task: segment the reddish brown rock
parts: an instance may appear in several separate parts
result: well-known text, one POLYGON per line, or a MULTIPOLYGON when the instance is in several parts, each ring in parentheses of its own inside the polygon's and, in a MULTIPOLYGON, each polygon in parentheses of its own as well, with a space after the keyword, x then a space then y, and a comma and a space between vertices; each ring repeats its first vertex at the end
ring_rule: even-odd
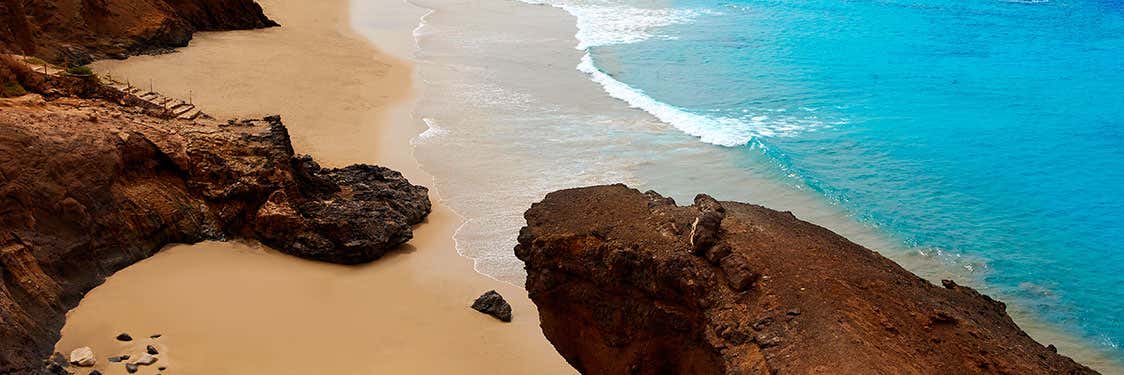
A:
POLYGON ((286 130, 278 117, 232 122, 171 120, 146 114, 139 108, 122 106, 107 101, 66 98, 49 101, 32 95, 0 101, 0 373, 36 373, 55 344, 67 310, 76 305, 82 295, 119 269, 152 255, 166 244, 245 237, 257 239, 286 253, 318 260, 350 264, 371 261, 411 238, 411 226, 423 220, 430 208, 426 188, 412 185, 396 172, 376 166, 356 165, 343 168, 322 168, 309 157, 295 155, 286 130))
POLYGON ((265 16, 260 6, 251 0, 0 0, 0 52, 39 56, 57 63, 85 64, 96 58, 119 57, 185 46, 196 31, 248 29, 276 26, 277 24, 265 16))
POLYGON ((695 205, 680 207, 654 193, 643 194, 620 184, 559 191, 550 194, 526 212, 527 226, 521 232, 515 254, 526 263, 529 296, 538 307, 544 334, 575 369, 588 374, 840 374, 863 373, 904 374, 1090 374, 1096 372, 1034 341, 1009 318, 1002 303, 949 281, 941 288, 906 271, 892 261, 822 228, 768 208, 735 202, 720 202, 724 212, 714 245, 703 255, 692 254, 692 238, 687 231, 671 231, 666 228, 688 228, 701 214, 719 211, 709 199, 697 199, 695 205))

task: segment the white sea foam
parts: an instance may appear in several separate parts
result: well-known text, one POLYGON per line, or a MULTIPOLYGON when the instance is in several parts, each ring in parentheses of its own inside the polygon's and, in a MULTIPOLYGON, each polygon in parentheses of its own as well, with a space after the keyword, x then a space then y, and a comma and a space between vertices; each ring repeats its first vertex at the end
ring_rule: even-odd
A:
POLYGON ((775 119, 763 115, 746 118, 734 118, 696 114, 649 97, 641 90, 619 81, 597 68, 594 63, 591 56, 587 53, 578 65, 578 70, 588 74, 593 81, 599 83, 610 96, 624 101, 633 107, 641 109, 651 114, 661 121, 699 138, 704 142, 727 147, 735 147, 744 145, 757 137, 775 137, 790 136, 805 131, 809 131, 829 125, 814 119, 785 118, 775 119))
POLYGON ((526 3, 551 5, 563 9, 577 18, 578 31, 576 36, 580 43, 575 48, 582 50, 597 46, 633 43, 655 38, 666 39, 674 39, 674 36, 659 33, 658 28, 690 22, 702 15, 715 13, 709 10, 663 8, 645 8, 633 7, 613 2, 595 1, 525 0, 526 3))
POLYGON ((411 140, 412 145, 424 144, 434 139, 442 137, 448 134, 448 130, 437 125, 436 120, 429 118, 422 118, 422 121, 427 125, 427 129, 411 140))
POLYGON ((816 129, 827 125, 814 119, 786 118, 771 119, 767 116, 749 116, 742 118, 700 115, 657 100, 648 96, 641 90, 619 81, 597 68, 589 52, 591 47, 633 43, 651 39, 675 39, 674 35, 660 34, 659 29, 668 26, 691 22, 703 15, 722 15, 712 10, 665 8, 640 8, 602 1, 524 0, 525 3, 550 5, 564 10, 576 17, 578 30, 576 37, 579 42, 576 48, 587 51, 577 68, 603 87, 606 92, 612 96, 651 114, 660 120, 700 139, 704 142, 722 146, 733 147, 745 145, 756 137, 772 137, 792 135, 800 131, 816 129))

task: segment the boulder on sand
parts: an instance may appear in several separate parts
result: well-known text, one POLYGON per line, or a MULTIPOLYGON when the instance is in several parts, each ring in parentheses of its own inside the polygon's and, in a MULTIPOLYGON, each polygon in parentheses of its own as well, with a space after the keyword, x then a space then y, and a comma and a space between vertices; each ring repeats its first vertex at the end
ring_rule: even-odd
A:
POLYGON ((471 307, 478 311, 492 316, 504 322, 511 322, 512 316, 511 307, 498 292, 492 290, 485 293, 475 300, 471 307))

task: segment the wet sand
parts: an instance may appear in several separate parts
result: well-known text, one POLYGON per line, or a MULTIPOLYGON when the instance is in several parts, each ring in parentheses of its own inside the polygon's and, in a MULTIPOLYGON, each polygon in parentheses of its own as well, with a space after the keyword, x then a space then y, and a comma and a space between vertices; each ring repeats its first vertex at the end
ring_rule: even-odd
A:
MULTIPOLYGON (((523 289, 474 273, 472 260, 457 255, 453 235, 462 222, 431 190, 434 211, 405 248, 371 264, 351 267, 312 262, 284 255, 254 243, 220 242, 170 246, 155 256, 120 271, 94 290, 69 315, 56 351, 67 353, 79 346, 91 346, 99 360, 96 368, 107 374, 125 374, 123 365, 107 363, 106 357, 122 354, 141 355, 145 344, 152 343, 162 352, 158 364, 141 368, 139 374, 156 374, 158 366, 168 366, 165 374, 454 373, 574 373, 540 333, 536 311, 523 289), (475 297, 493 288, 512 302, 515 320, 507 325, 468 308, 475 297), (113 338, 123 331, 137 339, 123 344, 113 338)), ((284 26, 275 29, 198 34, 191 46, 170 55, 137 57, 94 65, 97 71, 173 96, 186 97, 217 118, 282 114, 298 152, 312 154, 326 167, 355 163, 376 163, 401 171, 414 182, 432 187, 432 177, 417 167, 409 140, 425 128, 410 115, 419 90, 408 58, 413 44, 412 29, 424 11, 401 2, 357 0, 350 8, 348 0, 261 0, 267 14, 284 26), (351 27, 352 10, 362 16, 361 35, 351 27), (375 39, 385 50, 376 50, 363 36, 375 39)))

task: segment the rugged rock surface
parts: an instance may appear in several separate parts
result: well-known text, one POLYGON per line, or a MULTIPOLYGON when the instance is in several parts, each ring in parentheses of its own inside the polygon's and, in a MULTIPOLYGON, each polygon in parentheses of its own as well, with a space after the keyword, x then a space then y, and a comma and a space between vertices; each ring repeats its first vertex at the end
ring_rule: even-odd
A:
POLYGON ((505 322, 510 322, 512 319, 512 310, 509 304, 498 292, 491 290, 478 297, 470 307, 475 310, 494 317, 499 320, 505 322))
POLYGON ((521 232, 515 254, 525 262, 528 275, 526 286, 538 308, 544 334, 575 368, 589 374, 734 374, 807 373, 956 374, 982 373, 1013 374, 1096 373, 1034 341, 1009 318, 1003 303, 947 280, 942 288, 912 274, 891 261, 821 227, 796 219, 792 214, 736 202, 718 202, 701 195, 692 206, 677 206, 670 199, 616 185, 556 191, 525 213, 528 225, 521 232))
POLYGON ((294 155, 288 133, 278 117, 231 122, 170 120, 146 114, 144 109, 98 100, 62 98, 47 102, 35 94, 12 99, 0 99, 0 374, 37 372, 58 338, 65 312, 77 304, 82 295, 116 271, 155 253, 166 244, 238 237, 254 238, 287 253, 319 260, 348 264, 369 261, 411 238, 411 225, 422 221, 430 209, 426 188, 409 184, 399 173, 375 166, 358 165, 341 168, 321 168, 310 157, 294 155))
POLYGON ((96 58, 114 57, 121 58, 130 54, 147 53, 186 45, 195 31, 247 29, 277 26, 275 22, 265 16, 260 6, 252 0, 0 0, 0 52, 4 52, 38 56, 57 63, 85 64, 96 58))

